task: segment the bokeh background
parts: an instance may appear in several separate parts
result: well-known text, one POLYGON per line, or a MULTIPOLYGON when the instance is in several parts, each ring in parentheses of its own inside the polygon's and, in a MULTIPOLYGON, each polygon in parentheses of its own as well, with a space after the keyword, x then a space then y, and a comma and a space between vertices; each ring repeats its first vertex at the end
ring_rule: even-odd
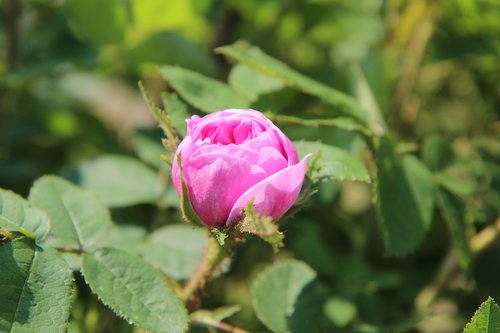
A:
MULTIPOLYGON (((94 159, 127 157, 123 165, 134 159, 148 165, 157 177, 149 183, 138 176, 102 166, 97 177, 83 185, 100 192, 112 209, 113 219, 130 233, 130 244, 140 243, 149 232, 169 223, 179 223, 178 202, 168 181, 168 167, 159 159, 161 134, 137 87, 139 79, 157 103, 161 103, 161 92, 171 90, 157 68, 162 65, 178 65, 238 86, 238 75, 229 60, 212 52, 215 47, 245 40, 303 73, 340 90, 352 93, 352 66, 363 70, 377 102, 399 144, 398 149, 418 155, 432 171, 442 170, 439 181, 458 197, 469 235, 500 219, 500 0, 368 0, 352 1, 330 0, 223 0, 4 0, 0 2, 0 186, 26 196, 33 181, 44 174, 58 174, 70 178, 94 159), (128 193, 143 193, 143 199, 120 208, 115 202, 126 202, 128 193)), ((284 225, 287 246, 276 256, 301 258, 318 272, 328 300, 324 309, 327 331, 366 332, 410 331, 429 332, 455 332, 461 329, 481 302, 489 295, 500 301, 500 248, 497 244, 480 253, 466 269, 459 269, 445 284, 433 305, 434 316, 424 318, 415 313, 415 303, 425 286, 433 283, 451 246, 451 237, 440 213, 436 210, 431 231, 416 252, 405 258, 385 257, 378 231, 369 184, 325 182, 305 210, 284 225)), ((239 250, 228 274, 212 283, 202 302, 208 307, 239 303, 244 308, 229 321, 251 331, 266 330, 255 317, 248 294, 250 280, 267 263, 276 259, 269 246, 253 239, 239 250)), ((71 332, 109 332, 133 330, 98 302, 79 278, 72 316, 71 332)), ((335 111, 322 101, 281 86, 278 92, 267 97, 262 110, 304 118, 327 118, 335 111)), ((320 140, 348 150, 362 157, 366 148, 363 139, 351 132, 330 127, 308 127, 278 123, 292 139, 320 140)), ((179 118, 200 112, 189 107, 179 118)))

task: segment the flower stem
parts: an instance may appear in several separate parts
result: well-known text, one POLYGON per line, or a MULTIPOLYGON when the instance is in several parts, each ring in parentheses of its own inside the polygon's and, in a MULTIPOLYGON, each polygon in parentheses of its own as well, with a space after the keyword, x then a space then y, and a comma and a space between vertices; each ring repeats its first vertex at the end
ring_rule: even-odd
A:
POLYGON ((189 301, 198 290, 203 287, 212 274, 214 270, 224 257, 225 256, 225 252, 222 247, 210 232, 209 232, 207 249, 205 255, 202 259, 197 269, 184 286, 180 292, 180 298, 185 302, 189 301))

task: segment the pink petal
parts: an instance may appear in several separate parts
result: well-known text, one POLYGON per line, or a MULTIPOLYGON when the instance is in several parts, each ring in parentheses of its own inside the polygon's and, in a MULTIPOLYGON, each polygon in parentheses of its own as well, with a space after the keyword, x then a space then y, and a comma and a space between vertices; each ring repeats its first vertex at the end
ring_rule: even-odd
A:
POLYGON ((278 150, 272 147, 263 147, 258 153, 258 161, 256 164, 260 166, 270 175, 278 172, 283 169, 284 169, 288 166, 288 162, 278 150))
POLYGON ((254 199, 254 204, 256 212, 264 216, 270 216, 276 219, 280 217, 292 207, 300 192, 306 172, 307 160, 311 154, 307 154, 298 164, 286 168, 278 172, 256 184, 242 195, 238 199, 231 209, 229 216, 226 221, 226 226, 231 226, 237 219, 241 215, 241 211, 252 198, 254 199))
POLYGON ((190 199, 194 209, 200 217, 207 225, 212 226, 223 225, 226 221, 233 204, 246 190, 266 177, 268 175, 262 168, 236 156, 216 152, 199 155, 184 162, 184 175, 190 199))

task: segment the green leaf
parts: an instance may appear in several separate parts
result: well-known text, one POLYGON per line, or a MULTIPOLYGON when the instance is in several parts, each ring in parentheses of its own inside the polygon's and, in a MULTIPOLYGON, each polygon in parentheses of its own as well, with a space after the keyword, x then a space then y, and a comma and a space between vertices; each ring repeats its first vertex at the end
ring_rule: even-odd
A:
POLYGON ((11 231, 19 231, 28 235, 32 233, 37 242, 43 242, 49 233, 50 227, 50 223, 46 213, 30 206, 28 201, 11 191, 0 189, 0 229, 5 229, 11 231))
POLYGON ((105 155, 94 159, 83 162, 66 174, 66 177, 77 184, 96 193, 100 200, 109 207, 121 207, 143 203, 155 203, 160 199, 163 190, 161 182, 156 173, 144 164, 133 158, 116 155, 105 155))
POLYGON ((251 290, 253 303, 257 316, 271 331, 276 333, 295 332, 314 332, 320 318, 322 309, 322 300, 317 291, 316 273, 304 263, 296 260, 289 260, 285 261, 277 262, 259 274, 254 282, 251 290))
POLYGON ((370 182, 369 174, 366 168, 362 162, 349 153, 341 149, 320 142, 302 141, 296 141, 294 144, 300 157, 302 157, 309 153, 314 154, 308 162, 309 166, 308 174, 313 181, 334 180, 345 180, 370 182))
POLYGON ((177 280, 181 280, 189 278, 194 272, 200 263, 208 245, 206 232, 200 228, 194 228, 188 225, 175 224, 166 226, 155 231, 148 237, 141 251, 146 260, 159 269, 165 274, 170 277, 177 280))
POLYGON ((1 302, 0 311, 0 332, 66 332, 71 300, 70 296, 72 288, 72 278, 71 271, 65 262, 57 252, 51 248, 39 249, 30 238, 22 238, 0 245, 0 297, 1 302))
POLYGON ((442 212, 444 218, 447 222, 454 243, 460 255, 460 264, 464 269, 468 267, 471 260, 471 255, 466 230, 466 223, 464 219, 465 214, 463 206, 460 202, 447 192, 443 190, 438 190, 437 195, 437 203, 442 212))
POLYGON ((377 175, 376 190, 376 205, 380 229, 385 246, 386 254, 390 255, 401 256, 413 251, 422 241, 431 224, 435 198, 435 190, 431 172, 417 159, 413 155, 397 156, 393 143, 386 137, 382 137, 376 154, 377 175))
POLYGON ((216 52, 252 67, 262 73, 279 80, 287 85, 298 89, 305 93, 319 98, 327 103, 336 107, 342 112, 359 120, 366 121, 367 115, 364 109, 351 97, 344 93, 329 87, 298 72, 289 67, 284 63, 265 54, 259 48, 240 42, 232 45, 217 48, 216 52))
POLYGON ((144 329, 160 333, 181 333, 186 330, 188 318, 184 305, 166 283, 164 277, 157 271, 141 259, 121 250, 109 248, 102 248, 91 254, 83 254, 82 272, 86 281, 90 286, 93 292, 97 294, 101 301, 112 309, 120 316, 144 329))
POLYGON ((245 97, 241 95, 224 83, 210 78, 189 70, 178 67, 165 66, 161 68, 161 73, 170 85, 188 102, 195 107, 205 112, 212 112, 232 108, 248 108, 251 102, 245 97))
POLYGON ((47 212, 52 223, 52 229, 47 242, 52 245, 59 247, 67 247, 75 249, 86 249, 105 236, 111 224, 110 215, 106 208, 97 200, 93 194, 78 187, 56 176, 44 176, 36 181, 30 191, 29 199, 32 205, 47 212))
POLYGON ((490 296, 480 307, 475 313, 471 320, 466 326, 463 333, 500 333, 500 308, 494 301, 490 296))

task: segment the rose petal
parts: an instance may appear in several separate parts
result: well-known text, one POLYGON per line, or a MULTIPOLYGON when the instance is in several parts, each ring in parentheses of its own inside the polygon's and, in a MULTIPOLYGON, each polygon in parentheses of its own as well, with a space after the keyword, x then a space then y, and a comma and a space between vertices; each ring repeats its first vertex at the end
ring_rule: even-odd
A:
MULTIPOLYGON (((187 120, 188 133, 187 134, 192 137, 194 142, 198 139, 204 139, 208 134, 207 129, 216 130, 218 125, 222 123, 226 125, 233 124, 228 127, 236 127, 241 123, 252 123, 252 130, 256 136, 257 135, 264 131, 273 124, 261 113, 257 111, 249 109, 228 109, 223 111, 217 112, 204 116, 205 117, 193 116, 187 120)), ((221 139, 225 140, 229 138, 222 134, 221 139)))
POLYGON ((276 148, 282 154, 286 161, 288 161, 288 166, 294 165, 298 163, 298 158, 295 147, 291 141, 276 127, 273 124, 266 132, 259 136, 245 142, 242 145, 251 149, 258 151, 264 147, 268 147, 271 146, 276 148))
POLYGON ((243 145, 229 144, 231 145, 223 145, 214 147, 213 145, 208 145, 197 147, 197 149, 192 151, 190 155, 184 155, 188 159, 194 158, 200 155, 210 153, 219 152, 230 155, 239 157, 247 161, 251 164, 259 165, 261 167, 266 171, 269 176, 287 167, 288 163, 280 152, 275 148, 268 146, 261 148, 260 151, 255 151, 243 145))
POLYGON ((288 166, 288 162, 278 150, 272 147, 263 147, 258 153, 258 161, 256 164, 260 166, 270 175, 278 172, 283 169, 284 169, 288 166))
POLYGON ((183 166, 185 181, 187 186, 190 199, 194 209, 203 221, 211 227, 224 224, 234 203, 246 190, 267 177, 267 173, 259 166, 250 164, 249 162, 236 156, 216 152, 201 155, 185 161, 183 166))
POLYGON ((282 216, 294 203, 298 196, 303 183, 307 165, 307 160, 311 154, 307 154, 298 164, 286 168, 278 172, 256 184, 243 194, 238 199, 231 209, 229 216, 226 221, 226 225, 230 226, 237 221, 237 218, 241 215, 241 211, 253 197, 256 212, 264 216, 270 216, 276 219, 282 216))

